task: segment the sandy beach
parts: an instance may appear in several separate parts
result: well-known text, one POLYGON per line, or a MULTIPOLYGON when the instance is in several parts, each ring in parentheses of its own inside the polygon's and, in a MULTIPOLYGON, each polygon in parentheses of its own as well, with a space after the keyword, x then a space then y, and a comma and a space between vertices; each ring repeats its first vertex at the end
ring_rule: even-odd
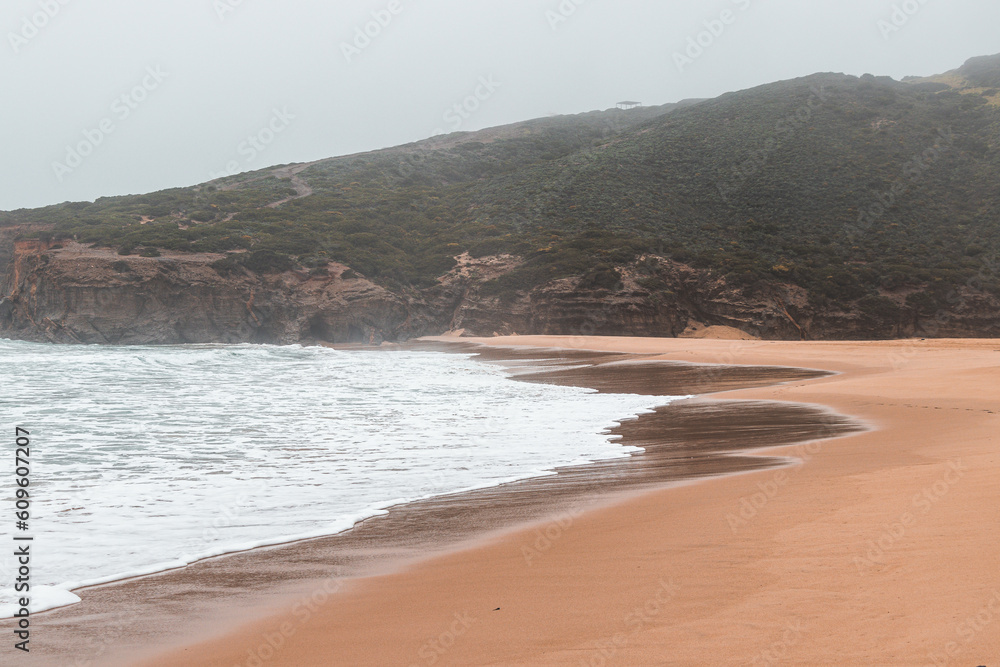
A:
POLYGON ((990 665, 1000 656, 1000 460, 998 449, 1000 342, 984 340, 853 343, 554 337, 513 337, 475 341, 491 345, 544 346, 659 355, 657 359, 716 364, 791 366, 832 371, 837 375, 715 395, 713 399, 795 402, 825 406, 866 421, 872 429, 841 438, 772 449, 766 455, 796 457, 800 464, 637 493, 580 513, 553 515, 529 525, 414 564, 396 573, 357 579, 328 593, 318 583, 311 594, 275 607, 272 615, 207 641, 178 648, 145 665, 566 665, 767 664, 990 665))

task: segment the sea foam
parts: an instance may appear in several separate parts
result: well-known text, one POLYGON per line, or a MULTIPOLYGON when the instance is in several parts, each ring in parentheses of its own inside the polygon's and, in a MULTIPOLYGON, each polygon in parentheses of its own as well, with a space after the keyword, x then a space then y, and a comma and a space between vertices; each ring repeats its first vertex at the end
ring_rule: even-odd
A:
MULTIPOLYGON (((605 430, 668 401, 666 397, 600 394, 593 390, 517 382, 499 367, 478 362, 469 355, 414 351, 354 351, 274 346, 68 347, 0 341, 0 374, 5 384, 0 404, 7 434, 17 425, 31 432, 32 610, 38 611, 77 602, 74 589, 179 567, 220 554, 340 532, 399 503, 550 474, 555 467, 625 456, 636 449, 617 444, 605 430)), ((0 559, 0 616, 13 614, 16 562, 9 554, 0 559)), ((0 481, 0 496, 12 507, 14 485, 0 481)))

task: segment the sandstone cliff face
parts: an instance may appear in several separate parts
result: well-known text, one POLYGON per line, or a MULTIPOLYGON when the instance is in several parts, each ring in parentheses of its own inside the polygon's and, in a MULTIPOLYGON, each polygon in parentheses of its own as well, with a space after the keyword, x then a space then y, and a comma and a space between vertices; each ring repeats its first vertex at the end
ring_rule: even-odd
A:
POLYGON ((380 343, 463 329, 467 335, 530 334, 684 336, 699 326, 726 326, 766 339, 847 339, 1000 335, 1000 301, 971 288, 951 296, 948 309, 925 317, 903 307, 890 319, 860 312, 827 312, 810 307, 804 290, 786 285, 755 290, 735 288, 713 274, 659 258, 645 258, 634 266, 620 268, 621 280, 604 288, 584 287, 581 278, 562 279, 510 299, 484 295, 483 283, 506 272, 519 261, 511 256, 476 260, 463 255, 458 267, 431 289, 394 292, 347 272, 348 267, 332 263, 320 271, 257 275, 241 269, 221 273, 210 265, 221 255, 167 253, 160 257, 120 256, 109 250, 67 242, 64 246, 38 241, 16 242, 0 288, 0 336, 31 341, 114 344, 237 343, 380 343))
MULTIPOLYGON (((457 310, 453 326, 479 335, 508 334, 617 335, 679 337, 689 335, 693 326, 722 326, 741 330, 754 337, 778 339, 810 338, 811 332, 800 325, 788 311, 797 302, 806 303, 805 295, 793 287, 769 295, 750 295, 731 288, 723 280, 712 277, 710 273, 657 258, 644 258, 641 273, 634 267, 621 267, 622 279, 616 287, 604 289, 581 289, 579 278, 560 280, 521 296, 512 302, 496 298, 482 298, 472 288, 457 310), (642 286, 642 272, 656 277, 655 286, 642 286)), ((850 327, 842 328, 840 334, 846 336, 850 327)))
POLYGON ((314 276, 297 272, 260 276, 243 271, 222 275, 210 266, 220 255, 166 255, 153 258, 115 255, 111 250, 88 248, 75 244, 55 248, 33 241, 18 242, 1 289, 5 298, 0 304, 0 332, 13 338, 41 341, 116 344, 205 343, 292 343, 315 341, 376 343, 415 333, 435 333, 442 326, 423 317, 423 306, 362 279, 344 279, 341 275, 346 267, 331 264, 326 275, 314 276))

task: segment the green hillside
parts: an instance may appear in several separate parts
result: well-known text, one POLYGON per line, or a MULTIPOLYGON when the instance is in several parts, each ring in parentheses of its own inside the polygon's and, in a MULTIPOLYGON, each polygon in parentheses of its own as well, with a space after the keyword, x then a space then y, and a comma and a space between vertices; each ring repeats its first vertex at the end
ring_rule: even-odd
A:
MULTIPOLYGON (((171 250, 233 253, 215 264, 219 272, 247 269, 258 273, 341 262, 389 288, 427 288, 455 265, 455 256, 515 255, 523 260, 517 269, 483 286, 486 292, 507 297, 558 278, 583 275, 592 284, 615 289, 617 269, 647 255, 661 256, 724 276, 728 283, 751 292, 779 283, 804 287, 814 308, 862 308, 891 318, 901 305, 928 314, 947 304, 955 289, 966 285, 1000 295, 996 256, 1000 246, 1000 56, 975 59, 944 76, 900 82, 884 77, 823 74, 763 86, 698 103, 631 111, 610 111, 541 120, 470 134, 457 134, 389 150, 240 175, 196 187, 0 214, 0 224, 46 224, 45 234, 113 247, 123 254, 171 250)), ((655 292, 658 278, 652 271, 645 284, 655 292)))

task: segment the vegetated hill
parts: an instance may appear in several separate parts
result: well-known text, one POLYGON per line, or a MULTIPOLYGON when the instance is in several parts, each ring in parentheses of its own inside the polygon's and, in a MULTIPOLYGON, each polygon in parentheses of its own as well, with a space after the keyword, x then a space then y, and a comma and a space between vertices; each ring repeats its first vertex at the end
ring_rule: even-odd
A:
POLYGON ((474 219, 475 184, 541 162, 548 162, 597 146, 633 127, 667 112, 678 104, 619 112, 599 112, 531 121, 474 133, 458 133, 392 149, 246 173, 190 188, 177 188, 147 195, 102 198, 93 203, 66 203, 40 209, 0 213, 0 225, 43 224, 52 226, 43 236, 73 239, 118 249, 122 255, 153 248, 191 252, 251 251, 263 257, 266 252, 276 267, 324 265, 327 258, 348 263, 372 278, 395 279, 404 284, 426 286, 455 264, 456 246, 490 235, 474 219))
MULTIPOLYGON (((114 248, 121 256, 171 253, 174 262, 196 253, 218 253, 209 264, 222 279, 253 281, 255 293, 267 290, 268 277, 296 271, 313 279, 359 275, 402 305, 390 323, 366 322, 356 339, 398 338, 460 326, 472 332, 679 334, 691 323, 731 325, 764 337, 860 338, 911 335, 997 335, 1000 324, 1000 56, 972 59, 960 69, 935 77, 898 82, 886 77, 819 74, 688 104, 545 119, 469 134, 451 135, 393 149, 244 174, 196 187, 0 214, 0 225, 33 227, 31 235, 114 248)), ((0 305, 0 326, 27 331, 29 319, 8 300, 6 311, 0 305)), ((43 283, 47 271, 41 264, 6 281, 10 295, 25 294, 24 276, 43 283)), ((256 337, 280 341, 340 336, 310 325, 301 332, 256 337)), ((58 260, 59 250, 37 250, 58 260)), ((49 317, 57 330, 66 323, 49 317)))

